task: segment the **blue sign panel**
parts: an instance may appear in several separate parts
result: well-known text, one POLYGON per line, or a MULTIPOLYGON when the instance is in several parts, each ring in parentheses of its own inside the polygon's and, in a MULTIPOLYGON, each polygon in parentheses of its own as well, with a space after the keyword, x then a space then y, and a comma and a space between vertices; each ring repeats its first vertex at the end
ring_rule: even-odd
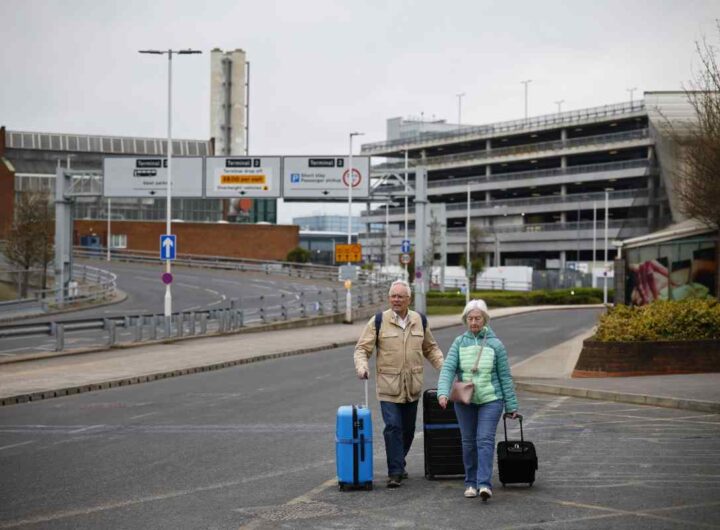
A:
POLYGON ((404 253, 409 253, 410 251, 410 240, 406 240, 406 239, 402 241, 401 248, 401 252, 404 253))
POLYGON ((160 236, 160 256, 161 260, 175 260, 176 256, 176 236, 171 234, 165 234, 160 236))

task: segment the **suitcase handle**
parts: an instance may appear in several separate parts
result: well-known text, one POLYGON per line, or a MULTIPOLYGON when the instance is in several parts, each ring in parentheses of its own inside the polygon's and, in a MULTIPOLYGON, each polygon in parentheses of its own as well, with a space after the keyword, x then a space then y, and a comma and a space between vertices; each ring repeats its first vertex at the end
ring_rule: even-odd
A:
MULTIPOLYGON (((506 443, 508 441, 507 432, 507 420, 508 418, 512 419, 512 414, 506 412, 503 416, 504 429, 505 439, 506 443)), ((520 413, 516 417, 519 421, 521 436, 521 442, 525 443, 524 442, 523 427, 523 417, 520 413)))

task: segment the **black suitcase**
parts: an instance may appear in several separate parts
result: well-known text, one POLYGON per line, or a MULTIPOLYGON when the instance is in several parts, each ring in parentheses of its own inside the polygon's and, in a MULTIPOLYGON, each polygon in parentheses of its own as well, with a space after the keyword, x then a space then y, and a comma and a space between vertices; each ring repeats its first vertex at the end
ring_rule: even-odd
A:
POLYGON ((497 446, 497 455, 499 479, 503 486, 507 484, 526 483, 532 486, 535 479, 535 473, 538 468, 538 460, 534 444, 524 440, 522 424, 523 419, 521 415, 516 416, 520 423, 520 428, 521 440, 508 440, 507 435, 507 430, 506 419, 511 416, 504 414, 503 417, 505 437, 505 441, 499 442, 497 446))
POLYGON ((437 402, 437 389, 428 389, 423 394, 423 421, 424 443, 425 477, 431 480, 439 476, 449 476, 464 475, 464 470, 460 430, 452 402, 448 402, 447 408, 443 410, 437 402))

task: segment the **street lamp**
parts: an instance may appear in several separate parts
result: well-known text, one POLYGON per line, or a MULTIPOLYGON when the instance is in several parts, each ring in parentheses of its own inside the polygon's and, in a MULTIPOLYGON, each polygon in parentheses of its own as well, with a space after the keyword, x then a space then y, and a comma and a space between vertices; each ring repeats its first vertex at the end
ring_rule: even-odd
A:
MULTIPOLYGON (((201 50, 194 50, 190 49, 182 50, 139 50, 140 54, 168 55, 168 129, 167 152, 167 169, 166 214, 166 233, 171 235, 171 185, 172 175, 171 170, 172 148, 172 56, 175 54, 180 55, 201 54, 201 50)), ((172 299, 170 283, 167 283, 164 301, 164 314, 166 318, 172 315, 172 299)), ((171 260, 166 260, 166 273, 171 273, 171 260)))
POLYGON ((532 82, 532 80, 528 79, 529 80, 521 81, 521 83, 524 84, 525 107, 525 110, 524 115, 526 121, 528 117, 528 84, 532 82))
MULTIPOLYGON (((348 184, 348 232, 347 236, 348 245, 352 244, 352 190, 354 181, 353 168, 353 137, 362 135, 365 133, 357 132, 351 132, 349 135, 349 161, 348 184)), ((351 288, 349 287, 346 294, 346 312, 345 319, 346 323, 352 323, 352 305, 351 288)), ((352 265, 349 261, 347 265, 352 265)))
POLYGON ((632 87, 634 88, 629 88, 625 90, 630 93, 630 101, 632 107, 633 99, 633 94, 636 89, 637 91, 637 87, 632 87))
POLYGON ((559 101, 555 101, 556 106, 557 104, 558 110, 558 114, 561 113, 561 107, 564 102, 564 100, 557 100, 559 101))
POLYGON ((608 240, 609 218, 609 193, 612 188, 605 188, 605 216, 604 239, 604 276, 603 299, 603 304, 607 307, 608 299, 608 288, 607 284, 608 276, 608 240))
POLYGON ((456 95, 458 99, 458 129, 462 128, 461 127, 461 103, 462 99, 465 95, 465 93, 460 93, 456 95))
POLYGON ((470 298, 472 271, 471 259, 470 244, 471 229, 470 225, 471 219, 471 187, 469 182, 467 188, 466 227, 466 278, 467 282, 466 297, 466 304, 470 302, 470 298))

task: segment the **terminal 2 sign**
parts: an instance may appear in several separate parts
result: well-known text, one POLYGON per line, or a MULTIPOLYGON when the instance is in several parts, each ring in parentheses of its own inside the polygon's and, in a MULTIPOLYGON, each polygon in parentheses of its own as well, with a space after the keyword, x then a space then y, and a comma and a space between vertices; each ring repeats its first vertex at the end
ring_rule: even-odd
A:
MULTIPOLYGON (((352 197, 361 200, 369 197, 370 158, 366 156, 353 157, 352 179, 350 175, 349 157, 339 156, 302 156, 280 157, 250 156, 217 156, 213 157, 172 157, 172 196, 184 198, 282 198, 296 201, 309 200, 346 201, 348 197, 348 187, 352 180, 352 197)), ((165 197, 167 188, 167 157, 105 157, 104 162, 104 196, 132 198, 165 197)))

